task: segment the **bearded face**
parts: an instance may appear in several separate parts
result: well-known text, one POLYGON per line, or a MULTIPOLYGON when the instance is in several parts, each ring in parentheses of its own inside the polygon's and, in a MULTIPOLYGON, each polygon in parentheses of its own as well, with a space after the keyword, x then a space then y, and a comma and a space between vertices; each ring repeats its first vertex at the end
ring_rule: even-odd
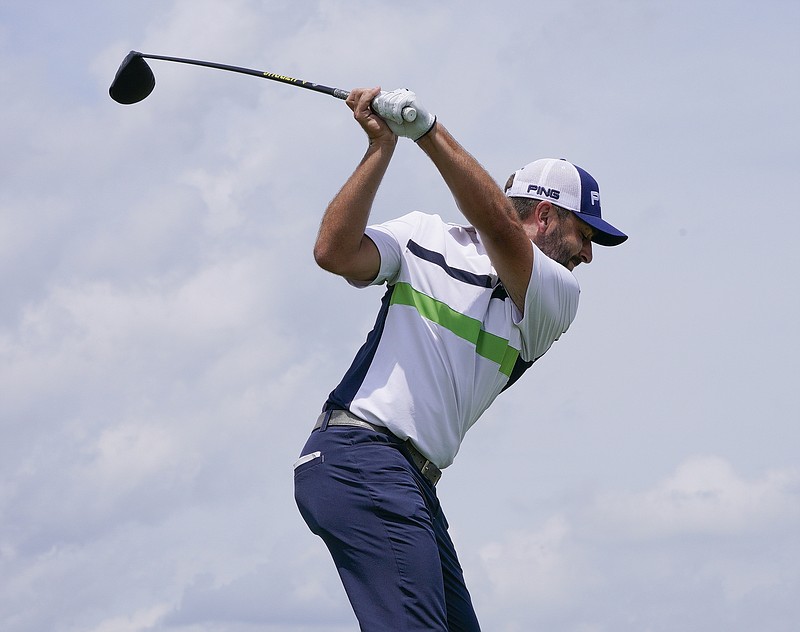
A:
POLYGON ((543 253, 571 271, 578 265, 591 262, 592 256, 591 239, 593 229, 570 213, 562 217, 554 214, 553 219, 545 230, 539 232, 536 241, 537 245, 543 253))

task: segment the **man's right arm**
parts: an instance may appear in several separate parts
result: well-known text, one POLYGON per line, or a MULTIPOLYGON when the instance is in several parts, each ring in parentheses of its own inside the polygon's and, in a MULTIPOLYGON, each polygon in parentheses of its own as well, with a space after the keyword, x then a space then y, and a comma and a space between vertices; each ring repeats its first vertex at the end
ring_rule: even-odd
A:
POLYGON ((354 116, 369 137, 369 148, 354 172, 328 206, 324 214, 314 249, 314 257, 319 266, 324 269, 353 281, 365 283, 373 281, 380 271, 380 255, 373 241, 364 234, 376 194, 396 147, 397 137, 370 108, 370 103, 379 92, 379 88, 368 90, 353 90, 347 100, 347 105, 353 110, 354 116))

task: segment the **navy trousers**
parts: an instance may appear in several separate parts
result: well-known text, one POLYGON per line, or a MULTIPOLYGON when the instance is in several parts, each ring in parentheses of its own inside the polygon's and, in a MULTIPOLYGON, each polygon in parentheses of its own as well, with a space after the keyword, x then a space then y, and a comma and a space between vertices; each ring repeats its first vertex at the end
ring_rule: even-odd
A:
POLYGON ((448 529, 448 525, 437 498, 435 487, 421 475, 405 453, 402 441, 394 436, 356 427, 335 426, 313 431, 304 448, 294 472, 295 498, 301 514, 311 531, 323 539, 331 554, 362 631, 369 632, 479 632, 479 626, 448 529))

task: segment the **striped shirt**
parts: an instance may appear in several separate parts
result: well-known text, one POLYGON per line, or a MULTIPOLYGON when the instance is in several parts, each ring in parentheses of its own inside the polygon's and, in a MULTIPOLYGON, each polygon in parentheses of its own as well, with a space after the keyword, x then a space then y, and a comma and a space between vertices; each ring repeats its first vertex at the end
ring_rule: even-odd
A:
POLYGON ((376 323, 341 382, 330 395, 324 409, 346 409, 372 423, 386 427, 401 439, 410 439, 421 453, 442 469, 451 464, 466 433, 502 390, 508 387, 568 329, 578 309, 579 285, 571 272, 542 253, 532 242, 534 261, 523 316, 506 293, 475 228, 446 223, 438 216, 415 212, 383 224, 367 227, 366 235, 377 245, 381 259, 380 272, 371 285, 387 284, 376 323))

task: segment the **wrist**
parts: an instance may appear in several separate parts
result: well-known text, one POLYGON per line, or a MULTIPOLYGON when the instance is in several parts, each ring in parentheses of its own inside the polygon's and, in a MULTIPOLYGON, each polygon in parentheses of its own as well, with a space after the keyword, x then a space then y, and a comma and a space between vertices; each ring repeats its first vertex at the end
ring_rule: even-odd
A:
POLYGON ((397 144, 398 138, 395 134, 388 135, 374 138, 369 138, 368 145, 369 149, 385 149, 394 150, 397 144))
POLYGON ((425 145, 434 142, 434 139, 438 133, 438 129, 440 125, 437 117, 434 117, 433 123, 431 124, 430 128, 426 131, 413 142, 417 143, 420 146, 424 148, 425 145))
POLYGON ((431 157, 443 151, 447 151, 450 147, 448 139, 452 139, 447 129, 437 119, 429 131, 416 141, 417 146, 421 148, 425 153, 431 157))

